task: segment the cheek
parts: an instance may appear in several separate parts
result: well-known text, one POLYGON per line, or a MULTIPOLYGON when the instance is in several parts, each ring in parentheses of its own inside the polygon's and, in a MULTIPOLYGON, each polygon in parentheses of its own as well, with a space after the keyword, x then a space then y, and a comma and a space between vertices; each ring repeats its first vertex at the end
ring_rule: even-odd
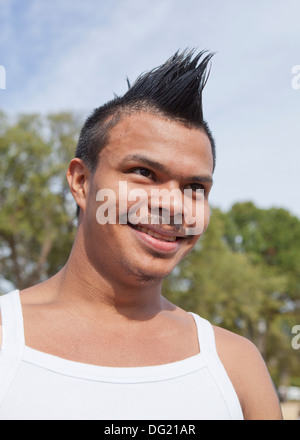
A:
POLYGON ((192 240, 196 243, 200 237, 204 234, 209 224, 210 218, 210 208, 208 202, 205 202, 203 209, 201 213, 200 219, 196 221, 194 227, 195 240, 192 240))
POLYGON ((210 221, 210 217, 211 213, 209 204, 210 203, 206 202, 204 212, 204 229, 203 233, 204 233, 208 226, 210 221))
POLYGON ((210 219, 210 208, 208 202, 205 202, 203 213, 203 218, 202 231, 200 235, 197 237, 199 238, 204 234, 209 225, 210 219))

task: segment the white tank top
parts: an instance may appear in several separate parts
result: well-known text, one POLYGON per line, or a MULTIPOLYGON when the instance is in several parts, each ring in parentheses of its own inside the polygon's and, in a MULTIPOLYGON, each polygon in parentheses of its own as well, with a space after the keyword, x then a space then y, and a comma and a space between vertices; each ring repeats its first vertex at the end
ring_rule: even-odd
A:
POLYGON ((242 411, 234 388, 217 354, 213 329, 210 323, 197 315, 193 314, 198 330, 200 353, 184 360, 157 366, 123 368, 95 366, 67 360, 35 350, 25 345, 22 310, 18 290, 0 297, 0 303, 2 322, 2 345, 0 353, 0 420, 159 420, 200 420, 243 419, 242 411))

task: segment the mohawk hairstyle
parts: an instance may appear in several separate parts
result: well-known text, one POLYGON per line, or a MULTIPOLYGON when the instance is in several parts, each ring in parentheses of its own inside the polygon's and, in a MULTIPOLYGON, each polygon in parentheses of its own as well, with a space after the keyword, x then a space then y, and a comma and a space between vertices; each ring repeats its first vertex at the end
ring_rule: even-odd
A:
POLYGON ((133 85, 124 96, 124 100, 129 102, 139 99, 151 100, 158 108, 168 115, 198 126, 203 123, 202 92, 205 86, 209 73, 207 73, 207 66, 213 55, 204 51, 199 52, 193 59, 195 50, 181 52, 181 54, 178 52, 162 65, 138 77, 133 85))
POLYGON ((208 125, 203 117, 202 94, 209 75, 208 64, 214 54, 206 51, 202 51, 195 55, 195 49, 185 50, 181 53, 177 52, 162 65, 139 76, 131 87, 127 78, 129 89, 122 97, 116 97, 102 106, 94 110, 92 114, 88 117, 81 131, 76 151, 76 157, 81 158, 93 173, 96 169, 100 152, 108 143, 110 131, 121 119, 131 114, 143 111, 177 121, 189 127, 198 128, 207 134, 211 144, 214 166, 216 158, 214 140, 208 125))

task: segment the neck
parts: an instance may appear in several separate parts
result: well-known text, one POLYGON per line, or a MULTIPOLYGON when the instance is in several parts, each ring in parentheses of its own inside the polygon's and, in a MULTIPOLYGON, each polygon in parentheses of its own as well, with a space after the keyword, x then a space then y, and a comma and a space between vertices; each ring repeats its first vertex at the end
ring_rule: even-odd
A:
POLYGON ((75 242, 68 261, 63 269, 52 280, 55 284, 55 290, 59 301, 67 302, 80 309, 89 308, 92 314, 100 314, 106 317, 118 314, 128 319, 135 320, 143 320, 150 319, 166 307, 167 301, 162 297, 161 292, 162 280, 146 280, 141 277, 131 276, 127 273, 112 268, 109 272, 107 268, 102 271, 96 270, 87 257, 87 254, 83 255, 84 249, 75 242), (86 262, 82 268, 82 261, 86 262))

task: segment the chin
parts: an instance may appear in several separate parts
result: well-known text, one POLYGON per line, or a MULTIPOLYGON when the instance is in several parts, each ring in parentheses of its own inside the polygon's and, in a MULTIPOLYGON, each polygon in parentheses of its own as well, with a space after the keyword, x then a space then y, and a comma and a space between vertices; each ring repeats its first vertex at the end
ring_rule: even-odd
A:
POLYGON ((176 265, 163 264, 167 262, 160 259, 156 259, 156 261, 143 265, 142 265, 140 260, 138 265, 131 262, 122 260, 121 267, 120 269, 126 273, 126 281, 132 280, 135 283, 142 285, 152 285, 162 283, 165 278, 170 274, 176 265))

